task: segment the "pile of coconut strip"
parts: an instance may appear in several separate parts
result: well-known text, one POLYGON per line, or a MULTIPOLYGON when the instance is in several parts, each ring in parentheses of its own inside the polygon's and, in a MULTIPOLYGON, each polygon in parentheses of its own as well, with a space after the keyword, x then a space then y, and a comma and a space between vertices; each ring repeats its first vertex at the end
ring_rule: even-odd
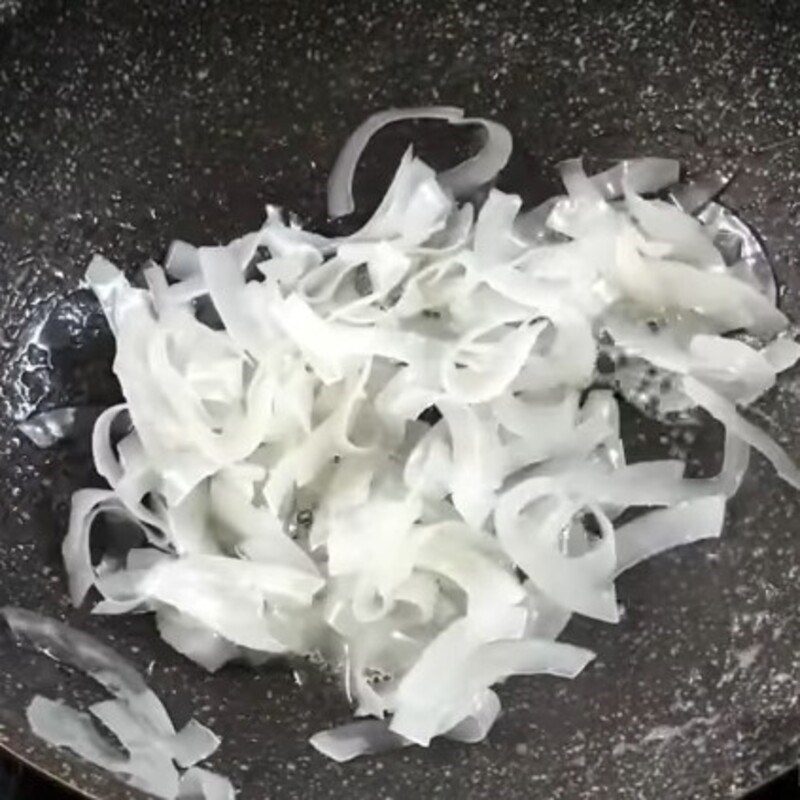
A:
POLYGON ((177 650, 212 672, 234 658, 256 662, 291 654, 317 659, 339 672, 356 716, 369 718, 312 737, 315 748, 338 760, 445 736, 472 743, 485 737, 501 707, 492 686, 512 675, 549 674, 573 679, 592 661, 593 653, 558 639, 573 613, 617 623, 616 575, 667 548, 720 535, 726 499, 736 491, 755 447, 792 486, 800 486, 799 471, 781 448, 737 411, 766 393, 800 353, 775 302, 775 286, 753 233, 696 187, 680 187, 678 163, 654 157, 623 162, 590 177, 577 159, 559 165, 566 193, 525 212, 519 197, 489 188, 511 153, 511 135, 495 122, 465 118, 457 108, 386 111, 368 120, 347 143, 328 184, 331 216, 352 211, 352 181, 361 152, 374 132, 393 120, 424 116, 479 127, 486 141, 475 157, 439 175, 408 149, 375 215, 355 234, 334 238, 310 232, 272 206, 262 227, 224 246, 200 247, 174 241, 163 266, 150 262, 135 281, 98 255, 86 273, 117 340, 115 367, 126 401, 101 415, 92 436, 95 465, 110 487, 77 491, 63 548, 73 602, 81 605, 92 586, 101 594, 95 613, 154 612, 160 635, 177 650), (681 460, 627 461, 620 430, 620 398, 667 422, 704 410, 726 427, 724 464, 716 477, 686 478, 681 460), (103 515, 110 523, 90 544, 94 522, 103 515), (127 551, 113 539, 124 524, 127 551))

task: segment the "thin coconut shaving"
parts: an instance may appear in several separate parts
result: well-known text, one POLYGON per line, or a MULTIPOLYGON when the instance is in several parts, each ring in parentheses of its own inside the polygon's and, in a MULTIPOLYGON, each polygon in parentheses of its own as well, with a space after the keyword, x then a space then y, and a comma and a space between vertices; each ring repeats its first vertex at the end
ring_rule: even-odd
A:
POLYGON ((131 663, 91 636, 57 621, 20 608, 4 607, 0 611, 15 637, 52 658, 82 672, 106 690, 113 698, 93 703, 86 714, 63 702, 36 695, 27 708, 27 718, 34 735, 55 746, 67 748, 86 761, 115 774, 127 784, 165 800, 234 800, 235 792, 228 779, 194 765, 214 754, 221 740, 204 725, 193 719, 177 732, 165 707, 131 663), (113 741, 103 729, 114 735, 113 741))
POLYGON ((752 446, 768 458, 785 481, 800 486, 797 469, 783 450, 736 411, 764 394, 800 356, 764 271, 763 251, 710 200, 721 187, 692 187, 690 211, 657 195, 675 187, 680 167, 668 159, 632 159, 591 177, 578 159, 560 165, 566 194, 524 213, 520 198, 488 187, 510 154, 510 134, 494 122, 465 119, 460 109, 436 108, 383 112, 359 128, 331 174, 328 205, 335 216, 352 211, 352 175, 372 133, 394 120, 421 117, 482 125, 487 141, 478 156, 440 176, 408 149, 373 218, 351 236, 327 237, 310 232, 272 206, 261 228, 221 247, 173 243, 163 269, 150 262, 142 289, 99 255, 85 275, 103 307, 118 343, 115 367, 126 401, 99 418, 94 437, 95 463, 111 489, 77 492, 64 548, 73 602, 81 605, 92 586, 102 595, 95 613, 154 612, 160 633, 172 646, 211 672, 229 661, 292 654, 322 658, 338 672, 357 716, 373 717, 312 736, 313 746, 337 761, 446 736, 468 743, 484 739, 501 709, 492 686, 514 675, 548 674, 573 679, 593 660, 592 651, 558 640, 572 613, 615 623, 620 615, 613 581, 620 572, 671 547, 721 535, 725 503, 741 482, 752 446), (725 460, 718 476, 688 479, 679 460, 628 463, 620 432, 619 397, 661 419, 702 407, 726 426, 725 460), (100 515, 127 519, 138 533, 138 546, 95 562, 91 554, 104 551, 92 523, 100 515), (744 237, 737 247, 721 248, 720 235, 744 237), (643 512, 631 522, 616 521, 630 506, 643 512))

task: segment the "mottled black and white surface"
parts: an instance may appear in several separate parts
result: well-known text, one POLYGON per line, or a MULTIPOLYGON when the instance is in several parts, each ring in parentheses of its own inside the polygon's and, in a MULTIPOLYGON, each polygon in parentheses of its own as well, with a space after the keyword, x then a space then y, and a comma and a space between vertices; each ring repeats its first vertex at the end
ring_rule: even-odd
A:
MULTIPOLYGON (((513 679, 501 690, 505 711, 486 743, 472 747, 444 743, 338 767, 317 755, 305 742, 311 733, 349 717, 340 690, 311 672, 225 670, 210 677, 159 642, 150 618, 100 619, 69 608, 58 553, 70 490, 88 479, 85 445, 38 451, 17 434, 14 421, 36 409, 67 403, 106 405, 117 392, 107 373, 111 353, 94 308, 75 288, 91 253, 99 250, 131 269, 148 256, 160 257, 173 236, 201 242, 222 241, 259 224, 265 202, 279 203, 323 224, 325 176, 347 132, 369 112, 390 105, 444 102, 501 120, 515 133, 517 151, 502 185, 534 202, 556 187, 552 164, 567 156, 671 155, 683 158, 691 171, 737 165, 741 173, 726 200, 760 231, 773 257, 787 310, 800 320, 800 9, 796 2, 521 2, 267 2, 263 0, 94 0, 3 0, 0 4, 0 601, 49 613, 97 634, 131 655, 179 719, 190 711, 224 738, 213 765, 231 776, 244 800, 425 797, 661 800, 665 798, 730 798, 796 761, 800 747, 800 496, 777 481, 759 458, 730 510, 724 541, 667 554, 625 575, 619 585, 626 618, 616 627, 580 620, 570 626, 566 638, 596 648, 598 660, 576 681, 513 679), (52 364, 31 342, 39 333, 51 346, 52 364)), ((111 778, 34 740, 21 714, 33 693, 87 700, 91 688, 47 659, 16 650, 0 632, 0 743, 101 799, 129 796, 111 778)), ((424 126, 387 131, 372 150, 357 183, 357 198, 374 204, 411 133, 425 156, 443 166, 471 143, 464 132, 424 126)), ((754 416, 796 456, 800 456, 800 372, 793 371, 754 416)), ((714 450, 718 436, 634 426, 667 452, 695 454, 714 450)))

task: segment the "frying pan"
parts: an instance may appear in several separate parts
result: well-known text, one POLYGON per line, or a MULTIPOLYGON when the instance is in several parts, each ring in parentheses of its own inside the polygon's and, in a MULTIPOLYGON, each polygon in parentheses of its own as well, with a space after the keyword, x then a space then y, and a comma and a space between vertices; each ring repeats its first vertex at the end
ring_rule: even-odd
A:
MULTIPOLYGON (((112 644, 145 671, 179 723, 193 713, 224 739, 211 765, 231 777, 244 798, 390 798, 447 796, 473 798, 721 798, 735 795, 796 761, 800 747, 800 548, 797 537, 800 500, 758 457, 730 509, 723 541, 674 551, 636 568, 618 582, 626 616, 618 627, 575 618, 566 638, 597 650, 598 660, 577 680, 515 679, 501 689, 505 712, 484 744, 468 747, 446 742, 337 766, 308 747, 308 735, 350 717, 338 685, 309 669, 278 666, 256 672, 232 666, 210 676, 160 642, 149 617, 99 618, 68 606, 59 552, 71 489, 94 482, 83 437, 42 451, 19 434, 18 421, 38 409, 69 405, 89 409, 113 402, 119 392, 108 370, 113 350, 94 303, 77 285, 91 254, 100 251, 129 269, 163 253, 172 237, 203 243, 224 241, 259 224, 266 201, 281 204, 323 228, 326 173, 347 134, 368 113, 390 105, 455 104, 505 123, 515 135, 517 151, 500 184, 534 203, 555 189, 553 163, 581 153, 597 160, 641 154, 678 156, 691 172, 739 170, 724 200, 760 232, 772 257, 788 315, 800 320, 800 12, 793 2, 402 2, 265 2, 261 0, 75 0, 63 2, 15 0, 0 5, 0 602, 62 618, 112 644)), ((94 697, 80 678, 2 638, 0 642, 0 740, 3 746, 97 799, 139 797, 107 775, 34 739, 25 722, 23 709, 35 692, 83 706, 94 697)), ((371 146, 355 186, 360 209, 373 207, 409 138, 435 166, 446 166, 472 145, 468 133, 430 124, 386 130, 371 146)), ((756 411, 759 424, 800 457, 799 373, 793 371, 756 411)), ((642 434, 658 448, 689 457, 692 470, 714 462, 720 435, 710 423, 692 439, 635 418, 627 421, 635 448, 642 434)))

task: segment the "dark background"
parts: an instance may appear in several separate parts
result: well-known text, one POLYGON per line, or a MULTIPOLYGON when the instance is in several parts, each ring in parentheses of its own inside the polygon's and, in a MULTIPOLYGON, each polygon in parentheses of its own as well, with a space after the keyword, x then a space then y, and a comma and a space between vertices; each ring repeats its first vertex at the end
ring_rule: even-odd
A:
MULTIPOLYGON (((0 754, 0 800, 81 800, 80 795, 65 788, 57 785, 33 770, 25 767, 11 758, 0 754)), ((743 800, 794 800, 800 797, 800 783, 797 769, 793 769, 749 793, 743 800)))

